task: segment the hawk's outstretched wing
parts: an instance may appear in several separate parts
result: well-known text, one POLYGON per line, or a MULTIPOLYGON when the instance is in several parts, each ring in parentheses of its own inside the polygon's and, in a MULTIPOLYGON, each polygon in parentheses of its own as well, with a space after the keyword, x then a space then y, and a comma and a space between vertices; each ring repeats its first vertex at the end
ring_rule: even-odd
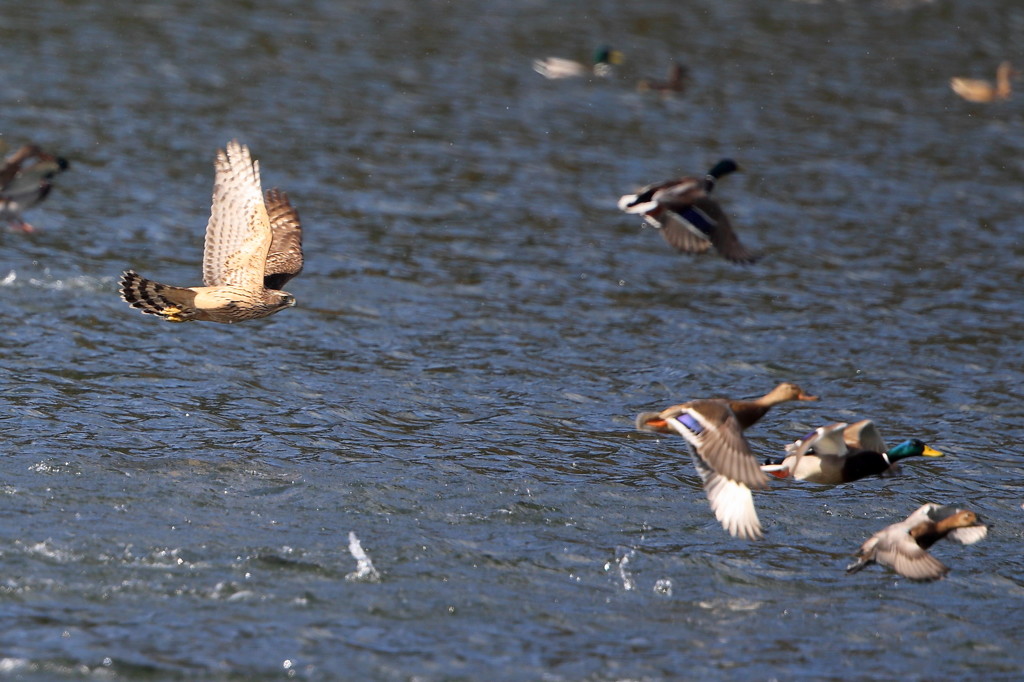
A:
POLYGON ((291 279, 301 272, 303 265, 303 257, 301 240, 302 236, 301 224, 298 213, 291 204, 286 193, 276 188, 266 191, 266 206, 272 231, 272 240, 266 262, 263 285, 270 289, 280 289, 291 279))
POLYGON ((233 140, 226 145, 226 150, 219 150, 215 163, 216 170, 211 212, 206 232, 203 267, 204 282, 208 286, 232 285, 253 291, 262 290, 265 265, 272 238, 270 223, 261 188, 258 162, 252 161, 248 148, 233 140))

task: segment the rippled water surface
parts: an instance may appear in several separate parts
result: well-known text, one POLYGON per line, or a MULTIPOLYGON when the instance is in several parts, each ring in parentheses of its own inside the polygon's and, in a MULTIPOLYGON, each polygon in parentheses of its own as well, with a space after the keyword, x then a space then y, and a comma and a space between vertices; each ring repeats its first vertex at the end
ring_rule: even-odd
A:
POLYGON ((1021 554, 1024 351, 1024 113, 1020 98, 989 106, 961 102, 947 88, 950 75, 990 77, 1002 58, 1023 64, 1024 7, 1014 0, 905 2, 511 2, 142 2, 117 4, 43 0, 1 10, 3 137, 12 147, 32 140, 72 160, 48 201, 27 215, 37 233, 0 235, 0 430, 3 453, 0 487, 0 674, 23 678, 331 679, 1012 679, 1020 675, 1024 601, 1021 554), (832 488, 781 482, 755 496, 768 538, 755 544, 728 538, 711 515, 682 440, 632 432, 633 414, 695 397, 760 395, 782 380, 796 381, 822 401, 780 407, 747 434, 760 457, 825 421, 874 418, 891 441, 917 435, 948 455, 906 465, 902 476, 832 488), (306 270, 289 285, 298 307, 246 325, 170 324, 131 311, 114 292, 124 267, 171 284, 198 285, 215 150, 233 136, 252 146, 266 185, 288 189, 305 222, 306 270), (750 267, 675 254, 614 201, 643 183, 702 170, 727 155, 744 167, 715 190, 760 262, 750 267), (868 535, 927 501, 967 503, 995 526, 985 542, 969 547, 943 542, 933 552, 954 570, 945 581, 916 585, 878 567, 845 576, 849 555, 868 535), (603 41, 624 51, 628 60, 608 82, 548 82, 530 70, 531 59, 547 55, 586 58, 603 41), (693 87, 675 100, 634 92, 637 78, 660 75, 672 58, 691 66, 693 87), (353 532, 380 575, 359 571, 348 536, 353 532))

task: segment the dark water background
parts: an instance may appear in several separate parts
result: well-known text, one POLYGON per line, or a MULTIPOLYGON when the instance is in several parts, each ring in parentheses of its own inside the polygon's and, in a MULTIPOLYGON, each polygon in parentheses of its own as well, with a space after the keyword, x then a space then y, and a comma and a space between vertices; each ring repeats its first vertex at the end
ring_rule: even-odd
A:
POLYGON ((1024 66, 1024 6, 1015 0, 910 2, 607 1, 517 2, 97 2, 43 0, 0 9, 2 136, 12 147, 31 140, 72 159, 49 201, 28 215, 36 235, 0 234, 0 570, 0 675, 23 679, 682 679, 1017 679, 1024 663, 1021 533, 1024 354, 1024 98, 986 107, 957 100, 946 85, 951 75, 989 76, 1006 57, 1024 66), (907 465, 903 476, 835 488, 782 483, 755 497, 768 538, 755 544, 729 539, 711 516, 682 441, 632 432, 632 415, 693 397, 760 395, 782 380, 796 381, 823 400, 777 410, 748 434, 758 455, 771 455, 810 426, 871 416, 892 441, 917 435, 948 455, 907 465), (300 306, 245 326, 171 325, 134 313, 115 294, 116 275, 127 266, 167 284, 198 284, 215 149, 237 135, 262 163, 264 184, 288 189, 306 224, 307 270, 289 286, 300 306), (724 155, 745 167, 716 190, 748 245, 765 255, 753 268, 675 254, 614 201, 643 183, 704 169, 724 155), (995 525, 987 541, 968 548, 946 542, 934 550, 954 571, 941 582, 915 585, 879 568, 845 576, 849 555, 866 536, 927 501, 967 503, 995 525), (529 69, 533 57, 586 57, 602 41, 626 51, 628 61, 609 82, 547 82, 529 69), (693 68, 693 90, 668 102, 631 89, 677 57, 693 68), (347 534, 354 532, 381 574, 379 583, 355 577, 347 534))

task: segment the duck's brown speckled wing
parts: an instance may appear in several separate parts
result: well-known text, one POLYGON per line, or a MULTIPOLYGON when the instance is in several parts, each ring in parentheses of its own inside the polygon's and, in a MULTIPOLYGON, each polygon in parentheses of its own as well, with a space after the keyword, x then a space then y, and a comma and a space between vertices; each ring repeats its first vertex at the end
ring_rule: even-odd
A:
POLYGON ((843 439, 848 425, 842 422, 838 422, 819 427, 803 438, 785 447, 789 454, 797 457, 810 453, 820 455, 841 456, 846 455, 849 449, 843 439))
POLYGON ((0 168, 0 189, 6 189, 14 179, 21 172, 24 162, 38 152, 38 148, 31 145, 24 145, 5 159, 3 164, 0 168))
POLYGON ((843 439, 847 446, 855 450, 866 450, 881 453, 887 452, 888 448, 878 429, 871 420, 864 419, 848 425, 843 431, 843 439))
POLYGON ((745 539, 756 539, 762 537, 762 529, 752 499, 751 488, 766 488, 767 479, 751 452, 736 418, 724 400, 698 400, 684 405, 678 416, 668 418, 668 422, 691 446, 695 466, 703 481, 706 494, 717 519, 731 535, 745 539))
POLYGON ((944 576, 950 570, 927 551, 921 548, 909 534, 909 529, 902 523, 884 529, 876 536, 878 539, 874 549, 874 561, 890 567, 903 576, 917 580, 932 580, 944 576))
POLYGON ((767 479, 753 455, 734 414, 729 408, 726 401, 717 399, 691 401, 677 419, 687 428, 681 435, 693 446, 697 453, 713 470, 729 479, 754 488, 766 488, 767 479))
POLYGON ((661 227, 660 218, 665 203, 669 202, 687 205, 696 197, 706 195, 706 186, 705 181, 698 178, 688 176, 650 184, 641 188, 634 194, 623 195, 618 202, 619 209, 627 213, 641 214, 655 227, 661 227))

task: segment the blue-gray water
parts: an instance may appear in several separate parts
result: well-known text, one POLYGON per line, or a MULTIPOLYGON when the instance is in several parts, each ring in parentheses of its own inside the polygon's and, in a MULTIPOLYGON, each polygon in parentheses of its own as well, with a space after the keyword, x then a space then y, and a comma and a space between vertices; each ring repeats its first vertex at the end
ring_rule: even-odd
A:
POLYGON ((990 77, 1002 58, 1023 65, 1024 6, 1015 0, 910 2, 607 1, 517 2, 92 2, 42 0, 0 10, 2 137, 13 146, 32 140, 72 160, 48 201, 27 215, 37 234, 0 234, 0 515, 0 674, 23 679, 621 679, 1017 679, 1024 663, 1021 533, 1024 354, 1024 97, 989 106, 963 103, 947 88, 950 75, 990 77), (782 380, 796 381, 822 401, 779 408, 747 434, 758 456, 774 455, 809 426, 872 417, 891 441, 917 435, 948 455, 906 465, 901 477, 831 488, 782 482, 754 495, 768 538, 755 544, 730 539, 713 519, 682 441, 632 432, 632 415, 693 397, 760 395, 782 380), (115 279, 126 266, 168 284, 198 285, 216 148, 237 136, 262 163, 264 184, 287 189, 305 221, 306 271, 289 285, 299 307, 246 325, 171 324, 137 314, 116 297, 115 279), (614 205, 618 195, 667 176, 699 172, 724 155, 745 167, 715 189, 746 243, 765 257, 752 268, 676 254, 614 205), (987 541, 968 547, 942 542, 933 552, 954 570, 945 581, 915 585, 877 566, 850 577, 843 570, 862 539, 928 501, 966 503, 995 525, 987 541), (529 69, 534 57, 587 57, 603 41, 626 52, 627 62, 609 82, 547 82, 529 69), (669 59, 684 60, 695 74, 691 92, 670 101, 632 91, 638 77, 661 76, 669 59), (380 573, 380 581, 356 580, 347 535, 353 531, 380 573))

